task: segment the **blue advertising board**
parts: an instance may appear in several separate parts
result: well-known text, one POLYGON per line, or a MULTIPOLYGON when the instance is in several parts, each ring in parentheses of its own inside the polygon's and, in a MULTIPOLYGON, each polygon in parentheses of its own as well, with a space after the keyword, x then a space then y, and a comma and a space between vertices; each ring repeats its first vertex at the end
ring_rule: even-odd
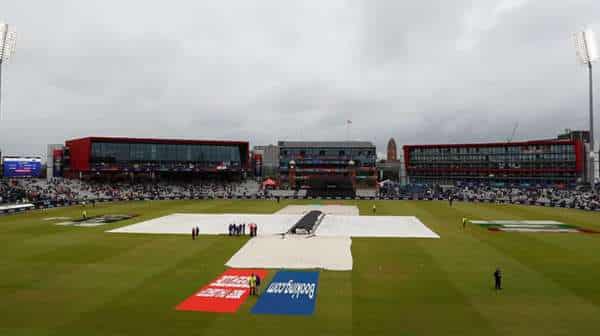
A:
POLYGON ((309 272, 297 271, 279 271, 265 289, 256 304, 252 309, 253 314, 299 315, 312 315, 314 311, 317 296, 319 272, 313 271, 309 272))
POLYGON ((3 160, 3 173, 4 177, 38 177, 41 175, 41 171, 42 163, 40 158, 30 157, 5 157, 3 160))

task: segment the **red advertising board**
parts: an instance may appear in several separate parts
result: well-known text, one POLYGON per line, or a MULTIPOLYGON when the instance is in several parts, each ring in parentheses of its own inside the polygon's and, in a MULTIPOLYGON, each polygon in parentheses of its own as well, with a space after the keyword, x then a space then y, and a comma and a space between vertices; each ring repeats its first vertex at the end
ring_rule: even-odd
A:
POLYGON ((186 311, 202 311, 207 312, 230 313, 235 313, 249 295, 250 291, 248 283, 248 278, 251 274, 255 274, 263 280, 267 274, 267 270, 249 269, 229 269, 222 274, 210 283, 202 288, 177 306, 175 310, 186 311))

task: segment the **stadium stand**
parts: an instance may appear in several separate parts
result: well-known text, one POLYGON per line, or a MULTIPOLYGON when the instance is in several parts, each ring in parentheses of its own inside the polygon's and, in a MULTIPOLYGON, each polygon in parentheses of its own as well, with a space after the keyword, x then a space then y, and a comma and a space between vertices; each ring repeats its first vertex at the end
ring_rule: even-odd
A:
POLYGON ((25 190, 19 187, 12 184, 10 181, 0 180, 0 204, 12 204, 20 202, 27 197, 25 190))
POLYGON ((376 197, 377 195, 377 191, 374 189, 357 189, 356 192, 356 196, 358 197, 369 198, 376 197))
POLYGON ((86 181, 56 178, 49 181, 42 179, 18 179, 2 182, 0 190, 3 203, 15 203, 17 199, 26 199, 33 202, 55 202, 114 199, 167 198, 177 197, 182 198, 207 197, 233 197, 256 196, 259 190, 259 184, 253 181, 237 182, 200 182, 196 183, 140 182, 135 183, 86 181))
MULTIPOLYGON (((110 182, 75 180, 55 178, 48 181, 41 179, 0 179, 0 205, 10 205, 32 203, 38 208, 69 205, 85 202, 97 202, 127 200, 162 199, 259 198, 263 199, 276 198, 298 199, 313 198, 327 198, 336 193, 324 193, 312 194, 310 190, 263 190, 257 181, 249 180, 238 182, 212 181, 184 182, 110 182)), ((505 203, 575 208, 600 211, 600 198, 597 192, 589 189, 579 188, 568 189, 563 186, 514 185, 510 186, 496 186, 484 184, 468 184, 453 186, 447 186, 416 184, 401 186, 395 183, 387 183, 378 190, 358 189, 356 195, 340 193, 336 198, 381 199, 430 200, 448 200, 451 196, 455 201, 505 203)))
POLYGON ((312 197, 341 197, 345 198, 347 197, 354 198, 356 194, 351 178, 347 176, 339 176, 331 175, 333 176, 322 177, 319 179, 309 179, 309 188, 307 192, 307 196, 312 197))
POLYGON ((400 186, 396 185, 389 185, 381 188, 377 198, 420 199, 447 199, 452 198, 459 201, 505 203, 582 208, 592 210, 600 210, 600 199, 597 193, 588 189, 562 189, 555 186, 518 186, 498 187, 482 184, 471 184, 462 186, 451 186, 445 189, 439 186, 417 185, 400 186))
POLYGON ((291 198, 296 197, 303 198, 307 196, 307 191, 303 189, 299 190, 287 190, 283 189, 285 190, 269 190, 266 194, 265 192, 265 196, 280 197, 293 197, 291 198))

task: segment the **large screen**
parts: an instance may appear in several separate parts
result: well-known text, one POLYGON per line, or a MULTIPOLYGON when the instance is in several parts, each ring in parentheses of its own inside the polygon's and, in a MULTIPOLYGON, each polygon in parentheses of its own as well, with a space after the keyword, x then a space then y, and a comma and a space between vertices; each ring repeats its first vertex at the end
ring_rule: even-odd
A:
POLYGON ((3 160, 3 173, 4 177, 39 177, 41 173, 41 169, 42 165, 41 158, 37 157, 5 157, 3 160))

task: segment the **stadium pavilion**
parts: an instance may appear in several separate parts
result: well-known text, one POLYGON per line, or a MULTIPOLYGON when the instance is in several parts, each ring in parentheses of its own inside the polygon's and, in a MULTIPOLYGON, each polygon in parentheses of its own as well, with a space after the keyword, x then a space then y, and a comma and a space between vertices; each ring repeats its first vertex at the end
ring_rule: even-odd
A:
POLYGON ((63 159, 64 175, 68 177, 117 177, 122 176, 155 178, 179 176, 231 179, 240 179, 248 171, 249 143, 245 141, 190 140, 139 138, 105 137, 87 137, 67 141, 61 154, 63 159))
POLYGON ((356 141, 326 141, 316 142, 294 141, 279 141, 279 171, 280 185, 285 185, 293 189, 307 189, 308 196, 331 196, 354 197, 357 188, 374 188, 377 180, 376 161, 376 146, 370 142, 356 141))
POLYGON ((500 184, 510 183, 521 184, 574 184, 584 180, 586 168, 585 155, 586 150, 583 139, 569 137, 535 141, 457 144, 413 145, 403 146, 406 170, 410 183, 424 183, 451 184, 455 182, 490 182, 500 184))

